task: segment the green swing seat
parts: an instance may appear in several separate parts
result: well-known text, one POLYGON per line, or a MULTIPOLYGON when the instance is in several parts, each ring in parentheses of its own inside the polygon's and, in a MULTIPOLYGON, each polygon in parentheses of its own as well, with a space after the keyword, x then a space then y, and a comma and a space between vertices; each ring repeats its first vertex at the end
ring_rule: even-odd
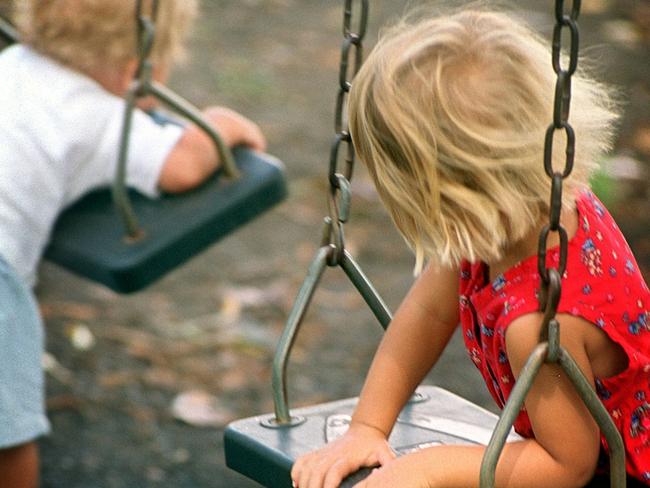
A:
MULTIPOLYGON (((102 284, 120 293, 128 293, 140 290, 229 233, 246 223, 284 199, 287 191, 282 164, 272 156, 257 153, 238 147, 233 154, 241 175, 237 178, 225 178, 219 173, 197 189, 178 195, 165 195, 158 199, 150 199, 134 191, 128 192, 131 204, 141 223, 145 236, 131 243, 125 238, 124 224, 115 208, 110 188, 94 191, 71 206, 60 215, 56 223, 44 258, 84 277, 102 284)), ((8 45, 19 41, 18 33, 9 21, 0 16, 0 38, 8 45)))
POLYGON ((199 188, 180 195, 165 195, 158 199, 149 199, 134 191, 129 192, 133 207, 142 225, 144 237, 134 242, 128 242, 125 238, 124 226, 114 206, 110 189, 102 189, 89 194, 63 212, 56 223, 50 242, 45 254, 46 259, 82 276, 105 285, 118 292, 129 293, 142 289, 166 273, 226 235, 284 199, 287 192, 282 164, 273 157, 238 147, 233 153, 242 175, 234 180, 216 175, 199 188))
MULTIPOLYGON (((290 470, 297 457, 320 447, 341 435, 347 428, 352 413, 357 402, 357 397, 293 410, 292 417, 295 421, 290 425, 282 426, 274 424, 274 415, 270 414, 239 420, 228 425, 224 433, 226 463, 228 467, 269 488, 285 488, 291 486, 290 470)), ((389 439, 392 448, 400 455, 434 445, 465 444, 487 444, 498 419, 495 415, 472 403, 441 388, 433 386, 420 386, 413 398, 402 411, 389 439)), ((363 469, 349 477, 341 484, 341 488, 349 488, 369 474, 370 469, 363 469)), ((515 440, 521 438, 512 431, 508 440, 515 440)))

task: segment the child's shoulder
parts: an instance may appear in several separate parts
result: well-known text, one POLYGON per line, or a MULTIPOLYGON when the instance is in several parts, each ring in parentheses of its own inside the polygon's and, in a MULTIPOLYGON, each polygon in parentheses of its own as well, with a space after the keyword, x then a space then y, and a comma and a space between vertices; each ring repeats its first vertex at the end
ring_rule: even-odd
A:
POLYGON ((35 87, 29 94, 33 96, 40 92, 49 98, 58 91, 64 91, 77 90, 81 87, 86 88, 93 87, 101 92, 101 87, 96 81, 82 73, 66 66, 54 59, 33 49, 29 46, 24 44, 17 44, 4 49, 0 54, 0 66, 3 76, 0 80, 3 84, 20 84, 20 87, 29 91, 30 87, 35 87))
POLYGON ((39 53, 31 48, 27 45, 18 43, 6 48, 0 53, 0 62, 4 66, 27 67, 36 66, 43 67, 47 69, 54 69, 57 63, 52 59, 45 55, 39 53))
POLYGON ((592 190, 588 189, 584 189, 579 192, 576 198, 576 206, 581 217, 592 216, 597 218, 597 220, 602 221, 611 225, 614 221, 606 207, 598 198, 592 190))
POLYGON ((0 72, 4 74, 0 79, 0 102, 5 113, 0 119, 7 121, 25 120, 36 127, 41 119, 48 133, 56 127, 61 130, 63 125, 69 125, 71 130, 79 131, 82 127, 76 124, 89 124, 93 127, 105 125, 108 117, 113 117, 122 110, 123 101, 103 88, 99 83, 82 73, 68 67, 26 45, 18 44, 3 50, 0 54, 0 72))
MULTIPOLYGON (((588 261, 592 266, 589 270, 590 275, 601 276, 606 269, 602 269, 603 265, 609 263, 613 265, 635 261, 633 254, 622 232, 614 219, 605 206, 592 191, 584 190, 576 200, 579 219, 579 226, 578 233, 573 240, 575 245, 579 247, 580 262, 585 265, 588 261)), ((612 267, 609 267, 611 277, 616 277, 612 267)))

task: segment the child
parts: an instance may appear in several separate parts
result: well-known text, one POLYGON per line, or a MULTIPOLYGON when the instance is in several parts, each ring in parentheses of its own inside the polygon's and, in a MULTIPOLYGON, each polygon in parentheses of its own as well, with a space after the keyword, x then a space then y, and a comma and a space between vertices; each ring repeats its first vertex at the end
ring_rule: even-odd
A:
MULTIPOLYGON (((422 272, 397 312, 375 356, 348 432, 340 439, 295 461, 291 480, 298 488, 337 487, 341 479, 363 466, 380 466, 357 487, 424 487, 465 488, 478 486, 483 446, 436 446, 397 458, 386 442, 398 414, 418 383, 434 365, 460 321, 467 349, 499 406, 503 406, 522 367, 538 341, 541 322, 538 299, 537 242, 541 227, 548 222, 549 181, 543 169, 544 132, 552 119, 555 80, 549 48, 531 30, 502 13, 470 10, 397 26, 385 35, 354 80, 350 101, 350 129, 360 158, 364 161, 396 225, 416 254, 416 272, 422 272)), ((599 155, 610 146, 612 125, 616 117, 606 90, 583 76, 574 76, 570 122, 577 133, 576 162, 572 175, 565 181, 562 223, 570 237, 567 269, 557 316, 561 326, 561 341, 596 390, 625 441, 628 475, 650 484, 650 387, 650 294, 624 238, 603 206, 587 188, 588 178, 599 155)), ((594 474, 603 442, 598 428, 561 367, 544 364, 514 425, 526 440, 506 444, 496 471, 496 487, 583 487, 594 474)), ((564 168, 564 146, 558 138, 554 168, 564 168)), ((549 261, 557 266, 558 248, 549 251, 549 261)))
MULTIPOLYGON (((16 3, 16 19, 23 43, 6 49, 0 55, 0 233, 0 433, 0 486, 32 487, 37 484, 37 452, 33 441, 49 429, 44 410, 43 376, 40 364, 43 347, 42 325, 31 289, 35 282, 36 268, 56 217, 63 208, 94 188, 111 184, 114 177, 125 104, 122 97, 128 89, 137 66, 136 0, 22 0, 16 3)), ((162 192, 181 192, 199 184, 215 171, 220 162, 212 141, 195 126, 158 125, 143 112, 136 110, 134 114, 128 161, 127 184, 150 197, 162 192)), ((154 77, 163 82, 173 63, 182 52, 183 38, 197 9, 195 0, 160 0, 152 60, 155 65, 154 77)), ((265 140, 257 126, 237 113, 221 107, 212 107, 203 112, 228 146, 246 144, 257 150, 264 150, 265 140)))

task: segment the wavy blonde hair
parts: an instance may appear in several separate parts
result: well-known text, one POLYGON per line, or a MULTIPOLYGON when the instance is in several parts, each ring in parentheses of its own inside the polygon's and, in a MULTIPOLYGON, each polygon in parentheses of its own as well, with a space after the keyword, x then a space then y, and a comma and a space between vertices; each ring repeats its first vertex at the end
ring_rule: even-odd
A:
MULTIPOLYGON (((90 74, 108 68, 122 67, 137 56, 136 0, 16 0, 14 10, 14 18, 23 41, 38 51, 74 69, 90 74)), ((197 0, 159 0, 156 35, 151 58, 155 64, 168 67, 184 55, 184 38, 196 14, 197 0)), ((150 5, 145 0, 144 7, 150 5)))
MULTIPOLYGON (((434 258, 440 265, 456 265, 462 260, 491 262, 502 258, 505 250, 539 225, 548 211, 550 183, 543 166, 544 133, 552 119, 555 80, 549 47, 532 30, 504 13, 472 9, 416 21, 403 20, 384 34, 355 79, 350 96, 350 128, 358 155, 366 164, 391 218, 416 255, 415 273, 420 272, 426 259, 434 258)), ((586 185, 599 155, 610 148, 617 115, 607 89, 580 73, 574 76, 570 119, 577 136, 575 168, 564 184, 564 207, 573 209, 576 186, 586 185)), ((554 168, 561 172, 564 166, 564 134, 558 134, 554 146, 554 168)))

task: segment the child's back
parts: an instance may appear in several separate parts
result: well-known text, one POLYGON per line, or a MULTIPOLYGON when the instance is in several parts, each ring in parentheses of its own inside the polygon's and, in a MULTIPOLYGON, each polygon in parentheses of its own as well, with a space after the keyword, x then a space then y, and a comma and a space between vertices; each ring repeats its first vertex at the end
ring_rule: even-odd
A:
MULTIPOLYGON (((104 89, 94 80, 68 68, 24 45, 15 45, 0 53, 0 106, 0 208, 0 253, 27 283, 34 285, 37 263, 47 242, 53 223, 61 210, 92 189, 110 184, 114 177, 123 120, 124 101, 104 89)), ((175 125, 160 126, 142 112, 135 111, 126 178, 129 185, 150 196, 158 194, 158 177, 168 154, 180 138, 183 130, 175 125)))

